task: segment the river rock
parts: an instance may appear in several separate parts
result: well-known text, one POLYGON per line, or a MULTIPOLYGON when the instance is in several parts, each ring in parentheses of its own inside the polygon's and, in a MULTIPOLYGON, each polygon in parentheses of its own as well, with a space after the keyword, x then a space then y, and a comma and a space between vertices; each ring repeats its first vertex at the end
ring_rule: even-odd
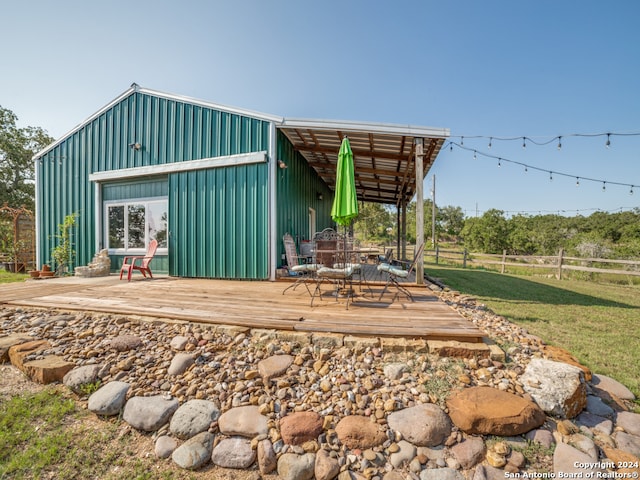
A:
POLYGON ((389 461, 395 468, 399 468, 405 465, 410 463, 416 455, 417 450, 415 446, 404 440, 397 442, 399 449, 397 452, 390 454, 389 461))
POLYGON ((269 380, 272 378, 280 376, 286 372, 293 362, 294 357, 290 355, 274 355, 258 362, 258 370, 261 377, 265 380, 269 380))
POLYGON ((525 391, 530 394, 539 406, 548 414, 561 418, 574 418, 586 407, 586 385, 582 369, 563 363, 535 358, 530 361, 520 379, 525 391))
POLYGON ((323 430, 323 421, 321 416, 314 412, 308 411, 303 412, 295 412, 285 417, 280 420, 280 433, 284 442, 290 445, 301 445, 306 442, 312 440, 316 440, 323 430))
POLYGON ((625 386, 619 382, 607 376, 599 374, 594 374, 591 382, 594 387, 618 398, 631 401, 635 400, 635 395, 625 386))
POLYGON ((259 412, 259 407, 255 406, 239 406, 231 409, 221 415, 218 420, 218 426, 221 433, 231 436, 241 436, 251 438, 263 434, 267 434, 269 430, 268 425, 268 418, 259 412))
POLYGON ((623 428, 625 432, 636 436, 640 436, 640 414, 629 412, 619 412, 616 419, 617 426, 623 428))
POLYGON ((636 457, 640 457, 640 437, 626 433, 626 432, 619 431, 613 434, 613 438, 615 439, 618 449, 636 456, 636 457))
POLYGON ((100 388, 89 397, 88 402, 88 409, 98 415, 111 416, 119 414, 126 401, 126 395, 130 387, 128 383, 118 381, 114 381, 106 384, 100 388))
POLYGON ((261 474, 264 475, 271 473, 277 468, 277 457, 272 443, 269 439, 265 439, 258 442, 256 454, 257 454, 258 467, 261 474))
POLYGON ((315 458, 315 454, 311 453, 307 453, 302 455, 298 455, 293 453, 286 453, 281 455, 277 463, 277 474, 284 480, 311 480, 314 476, 315 458))
POLYGON ((219 409, 213 402, 199 399, 195 399, 187 402, 179 407, 171 418, 170 425, 170 431, 177 437, 183 439, 187 439, 201 432, 208 430, 212 422, 216 421, 220 415, 219 409))
POLYGON ((582 425, 591 429, 596 430, 606 435, 610 435, 613 430, 613 422, 606 418, 595 415, 585 411, 579 414, 576 418, 576 422, 580 425, 582 425))
POLYGON ((556 447, 553 457, 553 464, 554 472, 557 476, 561 473, 567 475, 574 474, 578 475, 583 474, 579 477, 572 478, 581 478, 589 472, 602 472, 603 470, 596 467, 594 459, 587 454, 565 443, 559 443, 556 447))
POLYGON ((483 460, 485 455, 486 449, 482 437, 470 436, 463 441, 451 447, 450 452, 459 463, 463 469, 467 470, 472 468, 483 460))
POLYGON ((206 464, 211 458, 213 445, 214 435, 208 432, 203 432, 186 441, 174 451, 171 457, 174 462, 182 468, 192 470, 198 469, 206 464))
POLYGON ((157 458, 164 459, 169 458, 178 446, 178 443, 176 439, 167 435, 162 435, 157 438, 155 443, 154 452, 157 458))
POLYGON ((521 397, 489 387, 479 386, 464 389, 451 395, 447 401, 450 417, 454 424, 463 431, 469 434, 508 436, 520 435, 540 426, 544 423, 546 417, 543 411, 535 404, 521 397))
POLYGON ((451 423, 449 418, 439 406, 434 404, 422 404, 394 412, 388 415, 387 420, 390 428, 401 433, 404 438, 415 445, 420 446, 434 446, 443 442, 451 434, 451 423))
POLYGON ((96 382, 98 377, 98 373, 101 367, 98 365, 86 365, 84 366, 76 367, 68 372, 63 378, 63 384, 72 390, 76 393, 80 393, 82 385, 92 384, 96 382))
POLYGON ((254 462, 256 458, 256 452, 252 449, 250 440, 240 437, 233 437, 222 440, 214 447, 211 459, 214 464, 224 468, 243 469, 250 467, 254 462))
POLYGON ((189 340, 189 338, 185 336, 179 335, 173 338, 170 342, 170 347, 174 350, 178 351, 182 351, 186 348, 185 347, 189 340))
POLYGON ((420 472, 419 480, 465 480, 465 477, 459 472, 451 468, 439 468, 435 469, 426 469, 420 472))
POLYGON ((114 338, 109 341, 109 346, 119 352, 124 352, 135 349, 142 345, 142 341, 140 337, 133 335, 121 335, 114 338))
POLYGON ((335 429, 341 443, 351 449, 356 448, 371 448, 382 444, 386 439, 385 432, 381 426, 373 422, 367 417, 355 415, 349 415, 340 420, 335 429))
POLYGON ((586 412, 602 417, 611 417, 614 415, 615 411, 603 401, 600 397, 593 395, 588 395, 587 397, 586 412))
POLYGON ((316 454, 314 470, 315 480, 333 480, 338 474, 340 470, 339 461, 335 458, 331 457, 327 450, 321 449, 316 454))
POLYGON ((186 353, 178 353, 173 358, 167 372, 167 375, 180 375, 184 373, 190 366, 194 364, 195 360, 194 356, 190 354, 186 353))
POLYGON ((407 365, 403 363, 393 363, 385 366, 383 371, 385 376, 390 380, 398 380, 402 378, 403 372, 407 369, 407 365))
POLYGON ((145 397, 138 396, 130 398, 126 403, 123 414, 123 419, 136 429, 151 432, 157 430, 168 422, 174 412, 178 409, 179 405, 178 400, 174 398, 168 399, 161 395, 145 397))

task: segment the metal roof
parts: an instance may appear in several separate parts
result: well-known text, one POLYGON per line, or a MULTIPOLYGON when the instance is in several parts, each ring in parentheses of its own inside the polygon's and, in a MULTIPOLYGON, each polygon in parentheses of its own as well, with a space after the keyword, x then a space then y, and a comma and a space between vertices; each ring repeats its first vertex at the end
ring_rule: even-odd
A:
POLYGON ((226 106, 189 97, 167 93, 141 87, 134 83, 131 87, 53 143, 34 155, 33 160, 39 158, 119 102, 136 92, 187 103, 221 110, 227 112, 270 121, 288 137, 295 149, 301 153, 324 181, 333 189, 335 182, 337 156, 343 137, 348 136, 354 154, 356 183, 359 200, 399 205, 403 199, 408 204, 414 196, 416 187, 414 150, 416 138, 424 138, 424 176, 426 176, 445 140, 450 134, 448 129, 397 124, 289 118, 226 106))
POLYGON ((343 138, 348 136, 354 156, 355 176, 358 199, 364 201, 399 205, 403 199, 407 205, 414 196, 416 188, 415 167, 415 138, 424 138, 424 175, 425 177, 449 134, 449 129, 422 127, 407 125, 343 121, 292 119, 285 118, 278 128, 289 138, 295 149, 301 153, 324 181, 333 188, 335 181, 338 151, 343 138))

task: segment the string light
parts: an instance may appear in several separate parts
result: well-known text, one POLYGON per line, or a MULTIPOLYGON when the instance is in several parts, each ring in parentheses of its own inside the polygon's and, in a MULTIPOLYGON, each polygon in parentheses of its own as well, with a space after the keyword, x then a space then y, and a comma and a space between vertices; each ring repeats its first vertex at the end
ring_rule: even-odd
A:
POLYGON ((477 160, 477 153, 475 149, 474 152, 473 159, 476 160, 477 160))
POLYGON ((634 193, 634 189, 633 191, 634 186, 632 185, 630 188, 629 195, 633 195, 634 193))
POLYGON ((562 146, 561 142, 562 138, 571 137, 607 137, 605 144, 606 148, 611 146, 611 137, 618 136, 640 136, 640 132, 603 132, 601 133, 577 133, 554 135, 553 137, 543 136, 531 136, 523 135, 511 137, 489 136, 477 135, 452 136, 449 138, 459 138, 462 145, 464 145, 464 139, 489 139, 488 148, 492 148, 494 140, 503 141, 522 141, 524 147, 527 142, 540 146, 548 145, 553 142, 558 142, 558 150, 562 146), (537 137, 543 140, 536 140, 537 137))
POLYGON ((522 148, 525 149, 526 149, 526 137, 522 137, 523 141, 522 148))
POLYGON ((630 190, 637 186, 629 183, 618 182, 600 179, 591 178, 562 172, 553 171, 526 164, 525 163, 493 155, 462 146, 462 145, 452 141, 449 141, 450 150, 455 146, 464 150, 470 151, 474 153, 474 160, 479 155, 497 160, 497 166, 501 167, 503 161, 522 166, 527 173, 529 168, 540 172, 548 173, 551 182, 553 179, 553 174, 566 177, 571 177, 576 179, 576 185, 579 185, 580 180, 584 180, 598 183, 602 183, 602 190, 606 192, 606 184, 608 183, 614 185, 630 187, 630 190))
MULTIPOLYGON (((503 213, 507 215, 523 215, 536 214, 540 215, 545 214, 573 213, 580 215, 586 212, 600 212, 613 214, 616 213, 622 213, 626 211, 637 212, 637 207, 621 207, 611 210, 603 210, 600 208, 576 209, 545 210, 515 211, 506 211, 502 210, 503 213)), ((464 209, 465 214, 471 212, 475 215, 476 213, 481 214, 486 213, 486 210, 480 211, 473 209, 464 209)))

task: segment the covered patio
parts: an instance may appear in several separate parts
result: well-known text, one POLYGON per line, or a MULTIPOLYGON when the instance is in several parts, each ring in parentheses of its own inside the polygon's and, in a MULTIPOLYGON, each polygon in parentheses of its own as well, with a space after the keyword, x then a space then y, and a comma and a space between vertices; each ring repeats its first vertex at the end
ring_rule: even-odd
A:
POLYGON ((90 278, 65 277, 48 280, 36 280, 0 286, 0 304, 13 307, 30 307, 68 311, 89 311, 156 319, 185 321, 216 325, 232 325, 256 329, 274 329, 283 331, 336 333, 347 335, 381 337, 401 337, 432 340, 455 340, 467 342, 481 342, 484 335, 479 329, 443 302, 427 288, 411 287, 415 303, 401 297, 392 303, 387 295, 379 302, 378 297, 383 287, 380 283, 372 285, 373 295, 358 296, 349 310, 345 309, 344 300, 325 296, 311 307, 307 290, 302 287, 282 295, 286 282, 257 282, 179 278, 163 276, 148 280, 136 276, 131 282, 119 281, 117 276, 90 278))

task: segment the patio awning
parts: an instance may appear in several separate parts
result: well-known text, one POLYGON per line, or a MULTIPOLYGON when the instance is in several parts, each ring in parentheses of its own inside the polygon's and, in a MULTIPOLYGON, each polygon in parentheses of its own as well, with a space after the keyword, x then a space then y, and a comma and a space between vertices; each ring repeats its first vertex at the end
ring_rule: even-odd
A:
POLYGON ((424 179, 449 134, 449 129, 390 124, 323 120, 285 119, 278 127, 289 139, 293 145, 331 188, 335 186, 336 167, 339 150, 343 137, 348 135, 354 156, 355 178, 358 199, 362 201, 397 205, 409 203, 416 192, 415 159, 415 138, 424 138, 424 179))

